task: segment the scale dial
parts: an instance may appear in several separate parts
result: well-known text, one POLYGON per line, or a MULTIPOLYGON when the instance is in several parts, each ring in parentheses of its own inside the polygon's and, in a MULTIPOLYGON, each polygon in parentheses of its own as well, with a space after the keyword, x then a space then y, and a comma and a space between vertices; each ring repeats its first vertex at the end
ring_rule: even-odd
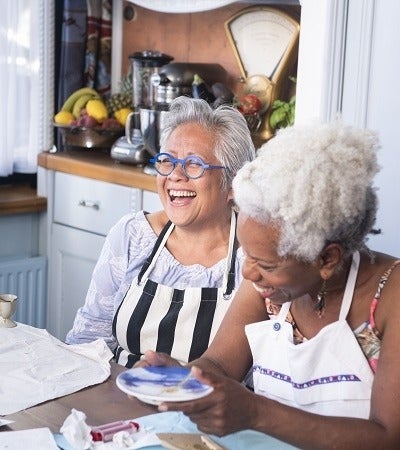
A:
POLYGON ((286 64, 285 56, 289 54, 297 42, 299 31, 299 24, 293 18, 283 11, 274 8, 266 7, 252 7, 239 12, 226 22, 226 29, 240 66, 241 74, 244 78, 254 75, 263 75, 273 81, 279 76, 280 68, 286 64))

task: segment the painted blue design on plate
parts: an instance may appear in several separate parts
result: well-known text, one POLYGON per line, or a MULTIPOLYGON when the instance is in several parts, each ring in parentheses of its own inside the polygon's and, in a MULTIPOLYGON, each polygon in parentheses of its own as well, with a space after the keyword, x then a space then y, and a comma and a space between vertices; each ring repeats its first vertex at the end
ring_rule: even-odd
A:
POLYGON ((118 376, 118 384, 123 386, 127 391, 131 391, 133 394, 156 395, 165 394, 169 389, 171 393, 178 393, 182 394, 189 393, 200 393, 209 390, 211 388, 194 378, 190 378, 181 384, 190 372, 188 368, 182 367, 168 367, 150 366, 148 367, 129 369, 118 376), (173 390, 176 386, 176 391, 173 390))

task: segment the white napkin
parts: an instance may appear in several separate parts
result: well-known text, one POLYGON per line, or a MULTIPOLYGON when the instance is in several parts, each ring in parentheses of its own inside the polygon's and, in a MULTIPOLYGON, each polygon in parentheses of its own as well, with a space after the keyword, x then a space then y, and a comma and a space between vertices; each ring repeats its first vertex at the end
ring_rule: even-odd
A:
POLYGON ((34 450, 59 450, 59 447, 57 446, 52 434, 48 428, 39 428, 20 431, 9 431, 0 433, 0 450, 27 450, 25 449, 34 450))
POLYGON ((149 433, 147 429, 142 426, 140 430, 124 431, 117 432, 113 437, 112 441, 106 442, 99 441, 94 442, 91 435, 91 429, 86 423, 86 414, 73 408, 70 415, 66 418, 60 430, 60 434, 55 435, 55 439, 61 448, 66 448, 67 443, 69 448, 76 450, 86 450, 90 449, 103 450, 132 450, 139 449, 150 446, 161 446, 160 440, 155 433, 149 433))
POLYGON ((19 323, 15 328, 0 328, 0 415, 11 414, 46 401, 78 391, 88 386, 100 383, 107 379, 110 374, 110 361, 112 354, 103 340, 98 340, 88 344, 68 345, 51 336, 46 330, 32 327, 19 323))
POLYGON ((92 439, 91 432, 90 434, 91 429, 86 423, 86 415, 82 412, 73 408, 70 415, 66 419, 60 429, 60 433, 62 433, 65 438, 71 445, 75 450, 83 450, 91 448, 92 439))

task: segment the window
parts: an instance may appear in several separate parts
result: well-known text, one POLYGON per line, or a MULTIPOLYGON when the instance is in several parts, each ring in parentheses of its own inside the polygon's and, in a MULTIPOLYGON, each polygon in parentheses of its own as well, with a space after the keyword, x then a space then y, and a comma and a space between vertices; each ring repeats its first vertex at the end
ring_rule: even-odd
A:
POLYGON ((0 17, 0 134, 0 176, 4 177, 16 173, 24 173, 28 174, 37 172, 37 156, 41 151, 52 148, 53 143, 52 119, 53 113, 54 83, 53 73, 54 69, 53 57, 54 53, 54 0, 14 0, 10 2, 3 2, 0 17))

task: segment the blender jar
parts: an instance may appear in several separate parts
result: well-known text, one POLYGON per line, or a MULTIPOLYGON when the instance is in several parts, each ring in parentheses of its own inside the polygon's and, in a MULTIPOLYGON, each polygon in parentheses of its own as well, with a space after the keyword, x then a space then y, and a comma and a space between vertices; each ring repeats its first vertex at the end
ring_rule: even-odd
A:
POLYGON ((133 106, 136 108, 142 107, 149 108, 153 108, 156 102, 156 92, 157 80, 159 80, 159 69, 174 59, 170 56, 157 51, 146 50, 141 52, 136 52, 128 57, 132 61, 133 91, 133 106))

